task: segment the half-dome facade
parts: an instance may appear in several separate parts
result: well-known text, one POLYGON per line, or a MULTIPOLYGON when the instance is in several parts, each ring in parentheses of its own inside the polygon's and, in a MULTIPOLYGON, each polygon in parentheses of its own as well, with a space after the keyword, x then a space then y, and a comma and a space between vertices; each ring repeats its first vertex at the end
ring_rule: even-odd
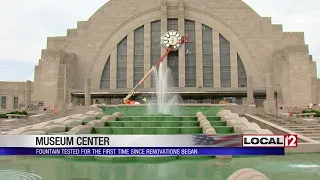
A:
MULTIPOLYGON (((318 104, 318 83, 316 71, 316 64, 309 55, 308 46, 304 41, 304 34, 297 32, 283 32, 282 25, 271 23, 271 18, 260 16, 241 0, 226 1, 222 0, 111 0, 103 6, 87 21, 79 21, 76 29, 68 29, 65 37, 48 37, 47 42, 47 48, 43 50, 39 63, 35 68, 35 76, 33 86, 32 101, 44 101, 45 106, 61 105, 72 102, 79 104, 89 104, 97 102, 109 104, 121 103, 124 98, 165 51, 160 42, 160 37, 169 30, 175 30, 183 34, 188 34, 189 42, 179 50, 170 53, 164 62, 172 70, 173 82, 171 91, 180 93, 185 102, 207 102, 211 103, 227 99, 235 102, 252 104, 256 99, 266 99, 268 103, 264 105, 274 106, 275 100, 281 106, 306 106, 310 103, 318 104)), ((155 91, 155 81, 149 77, 137 91, 139 93, 151 93, 155 91)), ((263 107, 262 102, 255 102, 263 107)))

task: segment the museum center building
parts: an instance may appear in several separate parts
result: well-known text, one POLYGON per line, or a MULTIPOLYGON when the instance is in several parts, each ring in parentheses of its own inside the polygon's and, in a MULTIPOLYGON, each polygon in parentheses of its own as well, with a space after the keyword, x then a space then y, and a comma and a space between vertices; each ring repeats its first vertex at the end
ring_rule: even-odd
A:
MULTIPOLYGON (((34 82, 27 81, 23 86, 17 82, 18 91, 13 91, 7 88, 15 87, 14 83, 1 91, 2 104, 6 104, 6 108, 16 108, 18 103, 27 105, 33 102, 43 102, 45 106, 57 106, 62 107, 72 102, 78 105, 97 103, 116 104, 123 103, 123 99, 156 62, 166 50, 160 44, 160 37, 169 30, 175 30, 184 35, 188 34, 189 42, 177 51, 170 52, 163 62, 165 66, 170 67, 173 81, 169 92, 179 93, 185 103, 217 103, 222 100, 226 100, 230 102, 264 105, 263 101, 275 103, 280 106, 305 107, 310 103, 316 104, 320 103, 316 65, 311 56, 304 40, 304 32, 284 32, 281 24, 272 24, 270 17, 260 17, 257 13, 241 0, 110 0, 93 14, 88 21, 78 21, 76 29, 67 29, 67 36, 57 37, 48 37, 46 49, 42 50, 41 58, 35 68, 34 75, 34 82)), ((155 92, 155 81, 152 77, 147 79, 142 86, 138 88, 135 97, 146 94, 151 94, 155 92)))

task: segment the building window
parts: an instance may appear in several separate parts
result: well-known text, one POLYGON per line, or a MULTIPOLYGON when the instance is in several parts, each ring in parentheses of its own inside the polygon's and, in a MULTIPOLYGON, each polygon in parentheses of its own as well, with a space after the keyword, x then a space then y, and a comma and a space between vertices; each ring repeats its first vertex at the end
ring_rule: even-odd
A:
MULTIPOLYGON (((178 87, 179 85, 179 55, 178 51, 173 51, 168 54, 167 61, 168 67, 172 68, 171 69, 172 79, 173 80, 171 84, 174 87, 178 87)), ((178 19, 168 19, 168 23, 167 26, 168 30, 173 30, 178 31, 178 19)))
POLYGON ((110 87, 110 57, 108 58, 103 71, 101 79, 100 88, 103 89, 109 89, 110 87))
POLYGON ((185 86, 188 87, 196 87, 196 54, 195 35, 195 22, 193 21, 185 20, 185 34, 188 34, 189 42, 185 44, 185 86))
POLYGON ((203 87, 213 87, 213 50, 212 33, 212 29, 209 27, 205 25, 202 25, 202 48, 203 66, 203 87))
MULTIPOLYGON (((161 21, 156 21, 151 23, 151 51, 150 64, 150 68, 155 64, 160 57, 161 55, 161 47, 160 43, 161 33, 161 21)), ((156 87, 155 78, 154 74, 151 74, 151 87, 156 87)))
POLYGON ((168 31, 173 30, 178 31, 178 19, 168 19, 167 23, 167 27, 168 31))
POLYGON ((238 70, 238 87, 247 87, 247 77, 246 72, 241 59, 239 55, 240 54, 237 54, 237 58, 238 70))
POLYGON ((231 87, 231 77, 230 58, 230 44, 228 40, 226 40, 220 33, 219 37, 220 53, 220 75, 221 87, 227 88, 231 87))
POLYGON ((134 31, 134 85, 138 84, 141 79, 143 78, 144 74, 144 27, 142 26, 134 31))
POLYGON ((19 109, 19 98, 15 96, 13 99, 13 109, 19 109))
POLYGON ((6 109, 6 96, 0 96, 1 100, 0 98, 1 105, 1 109, 6 109))
POLYGON ((127 37, 125 37, 117 46, 117 88, 126 88, 127 80, 126 75, 127 77, 127 37))

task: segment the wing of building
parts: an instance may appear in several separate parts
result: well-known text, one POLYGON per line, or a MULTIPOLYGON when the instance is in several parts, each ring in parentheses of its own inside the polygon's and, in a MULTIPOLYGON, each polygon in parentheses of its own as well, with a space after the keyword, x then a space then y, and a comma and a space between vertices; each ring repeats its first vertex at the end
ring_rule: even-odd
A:
MULTIPOLYGON (((255 101, 258 106, 274 106, 275 100, 279 106, 307 107, 309 103, 315 104, 319 103, 316 63, 309 54, 308 45, 305 44, 304 33, 300 32, 284 32, 281 24, 272 24, 270 17, 260 17, 257 13, 241 0, 130 0, 110 0, 86 21, 78 21, 76 29, 68 29, 65 37, 47 37, 47 48, 42 50, 42 54, 38 64, 35 68, 34 83, 27 82, 27 92, 31 92, 31 102, 29 96, 17 92, 13 93, 8 89, 1 89, 2 104, 6 104, 6 108, 16 108, 14 97, 18 97, 20 103, 28 105, 33 102, 43 102, 45 107, 49 106, 56 106, 62 107, 72 102, 78 104, 104 103, 108 104, 121 103, 124 98, 165 51, 160 44, 160 37, 169 30, 176 30, 183 34, 188 34, 190 42, 179 50, 169 54, 164 63, 172 69, 173 85, 169 91, 180 93, 185 102, 210 103, 217 103, 222 100, 226 100, 240 104, 245 103, 251 104, 255 101)), ((155 91, 155 84, 152 78, 146 80, 143 86, 138 89, 138 93, 151 93, 155 91)))

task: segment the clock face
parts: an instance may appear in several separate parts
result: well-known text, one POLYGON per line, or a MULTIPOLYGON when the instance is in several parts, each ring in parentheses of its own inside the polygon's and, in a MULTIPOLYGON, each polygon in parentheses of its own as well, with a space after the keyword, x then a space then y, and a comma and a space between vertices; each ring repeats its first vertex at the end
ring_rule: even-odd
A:
POLYGON ((164 34, 162 38, 162 42, 161 42, 163 46, 167 49, 171 47, 173 47, 173 50, 176 50, 180 48, 181 46, 182 45, 177 43, 181 40, 181 35, 176 31, 170 30, 172 31, 169 31, 164 34))

